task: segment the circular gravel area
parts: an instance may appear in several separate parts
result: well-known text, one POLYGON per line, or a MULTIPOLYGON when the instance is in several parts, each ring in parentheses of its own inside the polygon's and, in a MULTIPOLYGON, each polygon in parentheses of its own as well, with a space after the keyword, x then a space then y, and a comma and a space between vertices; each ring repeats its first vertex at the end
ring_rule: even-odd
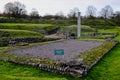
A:
POLYGON ((15 50, 8 53, 19 55, 25 55, 37 57, 44 58, 53 59, 51 60, 56 60, 56 58, 58 59, 60 58, 61 60, 61 58, 66 61, 68 61, 77 56, 81 54, 80 53, 84 52, 91 49, 101 45, 102 44, 104 43, 102 42, 92 41, 88 41, 72 40, 64 40, 66 41, 62 41, 48 44, 34 46, 29 48, 15 50), (64 49, 64 56, 55 56, 54 54, 54 50, 56 49, 64 49))

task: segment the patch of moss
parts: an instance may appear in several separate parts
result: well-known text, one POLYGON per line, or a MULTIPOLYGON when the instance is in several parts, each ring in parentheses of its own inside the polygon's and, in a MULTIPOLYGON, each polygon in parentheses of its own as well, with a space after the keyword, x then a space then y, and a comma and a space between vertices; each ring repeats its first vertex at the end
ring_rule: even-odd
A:
POLYGON ((110 50, 111 50, 111 48, 117 43, 113 41, 111 42, 106 42, 102 45, 98 47, 93 49, 81 54, 78 58, 83 58, 85 61, 85 65, 89 66, 100 58, 102 57, 100 56, 102 56, 110 50))

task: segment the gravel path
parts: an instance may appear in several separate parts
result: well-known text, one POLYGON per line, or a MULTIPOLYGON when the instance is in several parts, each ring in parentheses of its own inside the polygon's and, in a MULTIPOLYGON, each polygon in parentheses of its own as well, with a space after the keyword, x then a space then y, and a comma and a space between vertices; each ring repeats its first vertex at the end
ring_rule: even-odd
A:
POLYGON ((54 51, 56 49, 64 49, 64 59, 62 60, 68 61, 77 56, 80 55, 81 52, 84 52, 91 49, 101 45, 102 44, 103 44, 102 42, 92 41, 87 41, 71 40, 66 40, 64 41, 53 43, 42 45, 34 46, 29 48, 23 49, 19 49, 14 51, 8 52, 12 54, 23 55, 28 55, 36 57, 48 58, 54 60, 57 58, 57 59, 60 58, 60 60, 62 56, 56 56, 55 58, 54 51))

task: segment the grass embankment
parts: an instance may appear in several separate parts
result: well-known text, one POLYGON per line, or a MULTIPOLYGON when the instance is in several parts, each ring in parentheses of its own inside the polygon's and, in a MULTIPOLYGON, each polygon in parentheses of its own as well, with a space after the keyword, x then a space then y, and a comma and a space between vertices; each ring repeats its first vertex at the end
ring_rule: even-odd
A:
POLYGON ((0 37, 3 38, 3 37, 10 38, 24 38, 28 37, 26 38, 34 37, 43 38, 43 35, 42 35, 38 33, 36 33, 39 32, 41 30, 48 31, 56 28, 56 26, 51 24, 33 24, 29 23, 25 24, 15 23, 0 23, 0 37), (32 32, 34 31, 38 31, 36 32, 32 32))
MULTIPOLYGON (((114 40, 119 40, 120 41, 120 28, 119 27, 117 27, 113 29, 98 29, 98 31, 99 33, 118 33, 118 35, 114 38, 114 40)), ((95 40, 95 41, 105 41, 105 38, 99 38, 99 37, 98 38, 87 38, 87 37, 81 37, 80 39, 77 40, 95 40)), ((112 36, 112 35, 102 35, 104 37, 106 36, 108 37, 108 36, 112 36)), ((100 36, 101 37, 101 36, 100 36)))
POLYGON ((20 30, 6 29, 0 29, 0 37, 14 38, 20 38, 33 37, 37 37, 42 38, 44 36, 40 34, 39 33, 25 30, 20 30))
POLYGON ((98 19, 83 19, 82 22, 82 24, 91 26, 92 28, 105 29, 110 29, 115 28, 116 25, 117 27, 117 24, 110 20, 98 19))
POLYGON ((28 23, 24 24, 16 23, 0 23, 0 29, 11 29, 24 30, 42 30, 40 29, 49 30, 54 29, 56 26, 52 24, 34 24, 28 23))
POLYGON ((101 29, 98 31, 103 32, 115 33, 118 32, 118 36, 113 39, 118 40, 120 41, 120 28, 118 27, 119 28, 111 29, 107 29, 105 30, 101 29))
MULTIPOLYGON (((71 36, 73 36, 77 35, 77 25, 71 25, 69 26, 61 26, 61 31, 64 32, 69 32, 71 36)), ((82 31, 81 35, 82 39, 84 37, 88 37, 90 34, 94 32, 94 28, 89 27, 91 26, 82 25, 81 28, 81 33, 82 31)))
MULTIPOLYGON (((115 36, 118 31, 115 30, 117 28, 115 27, 111 28, 113 29, 105 29, 105 31, 103 26, 103 29, 100 29, 96 28, 98 29, 94 28, 90 27, 91 26, 82 25, 81 28, 81 35, 80 40, 85 40, 89 39, 92 40, 96 40, 103 41, 109 37, 110 39, 110 37, 113 38, 117 36, 115 36), (107 30, 114 30, 114 31, 111 32, 107 30)), ((65 32, 69 32, 71 36, 77 35, 77 25, 71 25, 69 26, 63 26, 61 27, 61 31, 65 32)))
POLYGON ((18 23, 0 23, 0 34, 1 32, 0 36, 1 38, 5 37, 6 38, 32 38, 30 37, 35 38, 43 38, 43 35, 39 34, 42 33, 47 33, 45 34, 52 32, 52 30, 56 29, 56 26, 52 24, 39 24, 25 23, 20 23, 22 24, 18 23))

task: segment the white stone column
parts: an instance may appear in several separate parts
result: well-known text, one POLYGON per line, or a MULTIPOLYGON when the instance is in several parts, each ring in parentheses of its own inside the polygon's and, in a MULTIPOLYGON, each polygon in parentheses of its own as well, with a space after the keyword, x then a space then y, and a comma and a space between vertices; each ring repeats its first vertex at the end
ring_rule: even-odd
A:
POLYGON ((77 38, 80 38, 81 34, 81 14, 82 13, 78 12, 78 17, 77 24, 78 22, 77 33, 77 38))

